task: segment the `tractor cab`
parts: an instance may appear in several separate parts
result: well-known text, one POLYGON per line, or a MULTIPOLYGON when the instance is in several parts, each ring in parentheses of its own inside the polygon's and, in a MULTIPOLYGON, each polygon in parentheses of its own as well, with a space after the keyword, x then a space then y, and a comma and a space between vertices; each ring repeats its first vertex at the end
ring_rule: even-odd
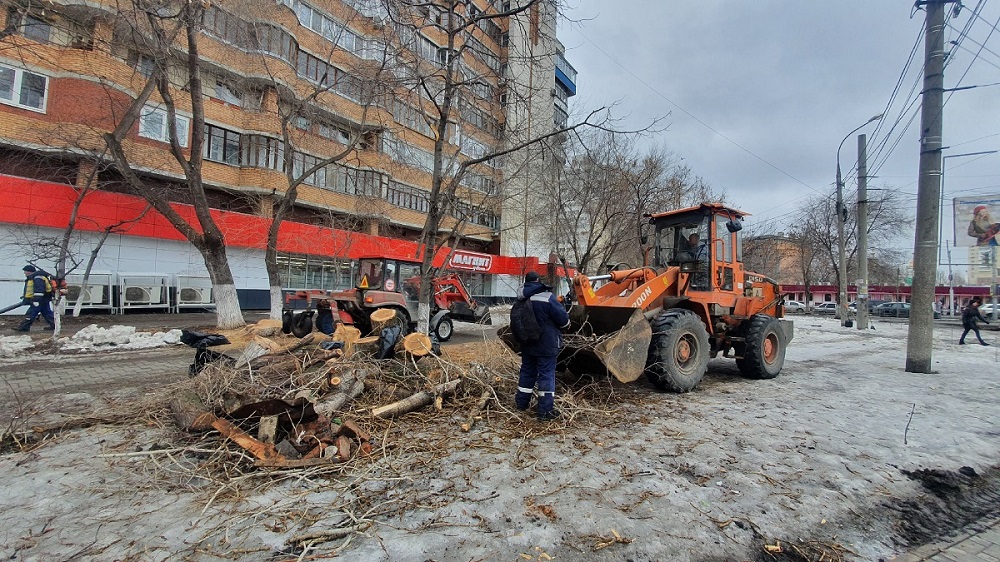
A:
POLYGON ((419 294, 419 285, 421 270, 420 262, 403 260, 391 258, 370 257, 359 259, 358 280, 355 286, 363 303, 370 305, 377 305, 388 301, 399 302, 398 298, 386 299, 384 293, 395 293, 401 296, 410 318, 416 318, 419 294))
POLYGON ((659 268, 679 267, 682 272, 691 274, 690 291, 712 291, 741 292, 743 275, 741 220, 746 213, 714 203, 706 203, 699 206, 670 212, 650 215, 650 222, 655 230, 655 266, 659 268))

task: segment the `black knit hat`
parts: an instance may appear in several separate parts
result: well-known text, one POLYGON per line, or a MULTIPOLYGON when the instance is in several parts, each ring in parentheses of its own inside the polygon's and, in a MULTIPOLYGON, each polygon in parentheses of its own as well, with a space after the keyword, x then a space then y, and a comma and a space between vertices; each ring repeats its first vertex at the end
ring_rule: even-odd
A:
POLYGON ((37 268, 30 264, 23 267, 23 271, 32 273, 37 272, 37 268))
POLYGON ((525 282, 540 282, 540 277, 538 273, 533 271, 529 271, 525 276, 525 282))

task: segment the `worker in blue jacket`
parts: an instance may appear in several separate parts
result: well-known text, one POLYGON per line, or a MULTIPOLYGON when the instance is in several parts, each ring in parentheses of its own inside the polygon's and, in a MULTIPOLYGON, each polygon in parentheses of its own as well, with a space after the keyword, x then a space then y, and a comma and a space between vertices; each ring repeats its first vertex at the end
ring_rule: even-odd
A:
POLYGON ((539 421, 547 421, 557 418, 559 414, 554 408, 555 374, 558 355, 562 345, 561 331, 569 326, 570 322, 566 309, 558 300, 549 287, 541 283, 537 272, 529 272, 525 277, 525 283, 518 291, 518 297, 529 299, 536 319, 541 331, 540 337, 535 341, 521 343, 520 348, 522 360, 515 402, 517 409, 522 411, 527 410, 536 385, 538 394, 537 413, 539 421))
POLYGON ((21 324, 15 330, 21 332, 28 332, 35 319, 41 315, 53 331, 55 327, 53 312, 51 306, 53 292, 52 283, 46 275, 30 264, 24 267, 23 271, 26 277, 22 301, 22 305, 30 306, 21 324))

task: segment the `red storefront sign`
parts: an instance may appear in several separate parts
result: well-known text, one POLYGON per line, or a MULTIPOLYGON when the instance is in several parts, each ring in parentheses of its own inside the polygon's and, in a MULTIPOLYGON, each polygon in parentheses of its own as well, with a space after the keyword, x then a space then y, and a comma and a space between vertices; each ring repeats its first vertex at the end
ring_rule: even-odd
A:
POLYGON ((452 255, 448 267, 452 269, 473 271, 480 272, 491 272, 494 257, 488 254, 483 254, 460 250, 456 250, 452 255))

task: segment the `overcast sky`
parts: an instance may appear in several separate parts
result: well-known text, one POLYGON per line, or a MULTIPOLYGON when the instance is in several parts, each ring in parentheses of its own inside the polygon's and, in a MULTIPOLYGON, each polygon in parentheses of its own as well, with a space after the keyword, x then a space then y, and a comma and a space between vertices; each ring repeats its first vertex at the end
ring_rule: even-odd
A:
MULTIPOLYGON (((749 220, 787 223, 793 210, 810 196, 833 194, 838 143, 852 130, 879 113, 886 112, 884 120, 861 129, 869 135, 869 186, 895 189, 902 193, 908 210, 915 217, 918 163, 919 89, 924 53, 922 30, 925 12, 915 12, 911 0, 840 0, 834 3, 809 0, 566 0, 566 19, 560 22, 558 36, 565 45, 567 58, 579 72, 577 96, 570 99, 576 112, 617 102, 616 112, 632 128, 668 114, 668 130, 642 142, 665 145, 711 185, 725 190, 731 203, 755 215, 749 220), (893 103, 889 101, 916 44, 917 51, 893 103), (889 146, 877 149, 887 137, 889 146)), ((1000 31, 993 30, 1000 17, 1000 0, 985 1, 979 19, 971 16, 979 0, 966 0, 968 5, 950 22, 946 42, 958 40, 962 29, 972 20, 971 31, 953 51, 945 76, 945 88, 1000 83, 1000 31)), ((1000 149, 1000 85, 956 92, 944 109, 945 155, 1000 149)), ((1000 193, 1000 153, 988 156, 947 159, 945 197, 1000 193)), ((845 141, 840 159, 847 182, 845 194, 857 193, 853 170, 857 156, 856 133, 845 141)), ((912 247, 913 231, 903 234, 900 246, 912 247)))

